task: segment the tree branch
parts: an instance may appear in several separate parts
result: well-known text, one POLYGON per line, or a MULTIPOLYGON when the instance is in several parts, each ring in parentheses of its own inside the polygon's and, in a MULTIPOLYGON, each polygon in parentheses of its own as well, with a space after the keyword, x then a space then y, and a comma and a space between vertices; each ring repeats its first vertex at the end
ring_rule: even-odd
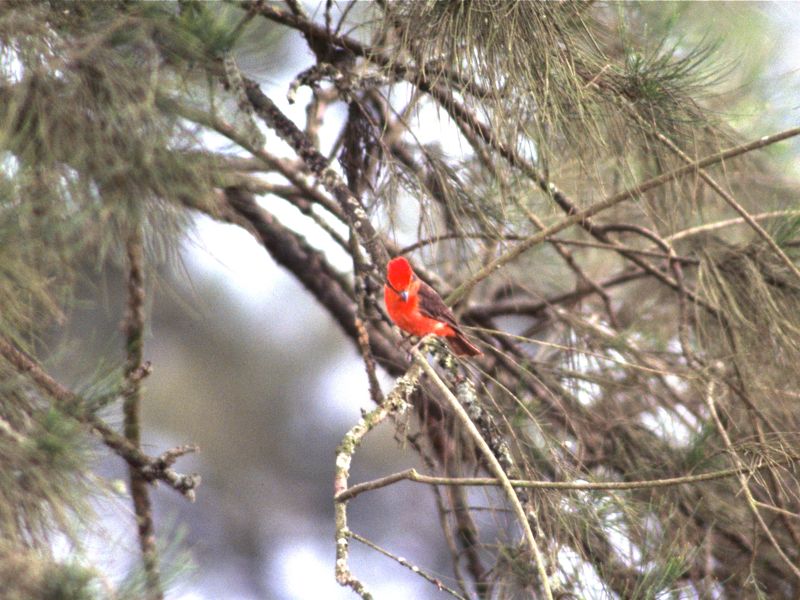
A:
MULTIPOLYGON (((397 380, 393 389, 387 396, 384 403, 363 416, 357 424, 347 432, 337 450, 335 463, 336 467, 334 479, 334 498, 347 489, 350 467, 355 452, 366 434, 391 415, 404 411, 408 405, 408 399, 416 386, 421 372, 420 368, 415 365, 405 375, 397 380)), ((335 501, 336 578, 340 585, 350 587, 365 600, 371 600, 372 597, 361 582, 350 571, 348 563, 348 538, 350 534, 347 524, 347 503, 335 501)))
POLYGON ((716 410, 716 402, 714 398, 715 390, 713 381, 709 381, 707 387, 706 404, 715 426, 722 439, 727 450, 737 468, 737 475, 748 506, 759 526, 781 559, 789 568, 796 578, 800 579, 800 570, 793 560, 787 556, 758 509, 758 503, 752 493, 748 479, 744 474, 749 471, 736 451, 728 434, 716 410))
POLYGON ((93 431, 100 436, 104 443, 118 454, 131 466, 137 469, 148 482, 162 481, 192 501, 195 497, 195 490, 202 480, 198 474, 184 475, 175 472, 171 467, 179 456, 198 450, 195 446, 184 446, 167 451, 158 457, 150 457, 133 445, 124 437, 117 433, 96 415, 84 411, 85 401, 52 378, 34 359, 19 349, 5 337, 0 337, 0 354, 21 373, 30 377, 38 388, 54 399, 59 407, 75 419, 90 426, 93 431))
POLYGON ((533 556, 545 597, 549 600, 553 600, 553 595, 544 561, 544 557, 535 539, 526 513, 503 468, 487 443, 458 400, 427 361, 420 351, 414 347, 412 351, 416 363, 420 366, 441 392, 450 408, 469 434, 470 438, 474 441, 487 463, 489 469, 498 479, 512 507, 523 532, 525 541, 533 556))
POLYGON ((346 184, 334 170, 328 167, 327 159, 318 151, 299 128, 279 110, 269 97, 262 92, 258 84, 250 80, 245 80, 245 89, 248 98, 256 112, 270 128, 274 130, 282 140, 289 144, 297 153, 312 173, 318 177, 325 188, 336 198, 347 217, 352 228, 358 233, 360 242, 364 245, 372 261, 372 266, 380 272, 385 268, 389 256, 359 199, 353 195, 346 184))
MULTIPOLYGON (((510 479, 509 482, 513 488, 580 491, 599 490, 618 491, 622 490, 651 489, 696 483, 726 478, 770 467, 769 463, 750 466, 743 466, 700 474, 650 480, 585 482, 561 482, 542 480, 532 480, 510 479)), ((401 481, 408 481, 430 485, 455 486, 500 486, 501 482, 496 478, 463 477, 465 478, 439 477, 420 474, 413 468, 376 479, 351 486, 335 496, 335 501, 348 501, 363 493, 389 486, 401 481)))
POLYGON ((687 165, 649 179, 627 190, 609 197, 571 215, 531 236, 486 265, 452 292, 447 299, 448 305, 456 302, 471 290, 476 284, 485 279, 495 271, 518 257, 526 251, 551 236, 569 227, 625 201, 639 196, 666 183, 691 172, 787 139, 800 135, 800 127, 794 128, 719 152, 687 165))
POLYGON ((446 593, 461 600, 466 600, 463 596, 456 591, 443 584, 442 581, 427 573, 404 558, 395 555, 360 535, 353 532, 348 532, 349 537, 363 544, 385 556, 395 561, 402 566, 410 570, 417 575, 436 586, 438 590, 446 593))
MULTIPOLYGON (((123 402, 124 426, 125 436, 134 448, 141 449, 141 377, 136 376, 142 367, 144 339, 144 303, 145 299, 144 280, 144 252, 141 226, 141 220, 136 216, 126 243, 126 250, 128 262, 128 302, 124 324, 127 357, 124 369, 127 390, 123 402)), ((146 580, 147 599, 152 600, 162 600, 164 596, 161 581, 151 501, 149 495, 148 482, 139 469, 129 464, 129 478, 132 498, 146 580)))

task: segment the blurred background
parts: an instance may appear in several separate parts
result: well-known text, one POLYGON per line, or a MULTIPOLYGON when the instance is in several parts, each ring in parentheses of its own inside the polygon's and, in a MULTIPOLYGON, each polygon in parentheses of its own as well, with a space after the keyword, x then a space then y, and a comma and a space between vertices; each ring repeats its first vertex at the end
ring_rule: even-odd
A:
MULTIPOLYGON (((179 472, 198 472, 203 478, 194 504, 163 486, 153 494, 155 521, 168 581, 168 599, 222 599, 226 600, 352 598, 353 591, 339 587, 334 578, 333 470, 335 449, 348 429, 372 406, 361 356, 301 285, 274 263, 262 246, 243 229, 198 216, 188 229, 178 255, 160 269, 154 292, 144 354, 154 369, 145 382, 142 446, 150 455, 187 442, 199 445, 200 453, 180 459, 179 472)), ((354 529, 400 556, 412 557, 445 581, 450 575, 440 531, 429 527, 439 519, 431 496, 422 487, 402 484, 355 499, 349 506, 354 529)), ((64 382, 76 386, 102 363, 112 370, 123 360, 124 337, 120 325, 125 305, 123 272, 109 265, 82 294, 83 298, 56 340, 66 356, 56 359, 64 382)), ((86 558, 116 582, 139 569, 140 556, 124 463, 112 456, 99 464, 98 473, 108 479, 110 495, 95 499, 97 531, 87 532, 86 558), (116 553, 108 555, 109 540, 116 553)), ((284 100, 292 78, 315 62, 303 37, 290 33, 271 42, 276 51, 273 70, 259 62, 258 76, 289 117, 302 124, 307 90, 300 89, 296 105, 284 100)), ((439 597, 431 585, 383 556, 352 542, 351 560, 377 597, 392 599, 439 597)), ((371 479, 420 464, 416 452, 400 450, 390 425, 371 432, 356 456, 350 481, 371 479)), ((349 257, 308 219, 282 199, 273 196, 263 199, 284 224, 301 233, 343 271, 353 270, 349 257)), ((204 141, 212 147, 225 142, 212 134, 204 141)), ((110 412, 108 422, 121 426, 121 414, 110 412)), ((248 74, 248 55, 238 57, 242 71, 248 74)), ((89 379, 102 379, 102 375, 92 372, 89 379)))
MULTIPOLYGON (((151 454, 182 443, 198 443, 201 453, 181 460, 180 471, 198 471, 204 480, 193 505, 164 487, 154 493, 156 526, 166 559, 180 568, 167 596, 173 600, 226 598, 231 600, 349 598, 355 595, 335 584, 332 487, 334 451, 344 434, 371 405, 364 371, 358 353, 304 289, 276 265, 247 232, 198 217, 182 243, 179 259, 163 267, 155 292, 144 357, 155 367, 145 386, 143 445, 151 454)), ((352 502, 350 518, 353 529, 447 581, 451 576, 440 532, 430 527, 438 518, 431 490, 405 483, 359 497, 352 502)), ((695 25, 697 32, 746 49, 741 39, 726 40, 727 36, 747 36, 755 51, 770 57, 771 67, 747 85, 764 85, 764 105, 752 110, 797 115, 800 100, 783 85, 798 67, 800 19, 796 2, 741 7, 759 16, 748 25, 709 5, 695 25)), ((63 335, 75 356, 85 356, 85 364, 74 364, 63 377, 78 381, 100 356, 116 365, 121 355, 122 273, 111 269, 97 276, 94 289, 85 289, 86 306, 76 311, 63 335)), ((88 554, 113 578, 126 572, 139 557, 130 505, 123 494, 96 499, 96 509, 103 517, 87 540, 88 554), (120 540, 113 556, 102 553, 109 539, 120 540)), ((443 598, 433 587, 390 560, 353 542, 351 563, 378 599, 443 598)), ((383 427, 369 435, 356 455, 351 481, 362 481, 418 465, 415 452, 399 450, 391 427, 383 427)), ((293 76, 314 62, 305 40, 291 33, 276 43, 275 68, 258 74, 273 98, 283 99, 293 76)), ((347 271, 351 266, 309 221, 277 197, 265 197, 273 213, 331 255, 335 265, 347 271)), ((115 486, 127 480, 122 461, 112 459, 98 469, 115 486)), ((280 108, 299 123, 304 121, 302 100, 293 106, 284 101, 280 108)), ((245 74, 250 66, 244 56, 239 63, 245 74)))

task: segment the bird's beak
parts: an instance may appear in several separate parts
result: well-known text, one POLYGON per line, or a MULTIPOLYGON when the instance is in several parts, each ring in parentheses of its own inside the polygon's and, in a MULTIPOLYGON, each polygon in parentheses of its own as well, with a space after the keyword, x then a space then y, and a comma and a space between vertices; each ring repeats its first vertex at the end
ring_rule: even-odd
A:
POLYGON ((403 301, 406 302, 408 301, 408 292, 407 290, 405 291, 400 292, 400 295, 403 301))

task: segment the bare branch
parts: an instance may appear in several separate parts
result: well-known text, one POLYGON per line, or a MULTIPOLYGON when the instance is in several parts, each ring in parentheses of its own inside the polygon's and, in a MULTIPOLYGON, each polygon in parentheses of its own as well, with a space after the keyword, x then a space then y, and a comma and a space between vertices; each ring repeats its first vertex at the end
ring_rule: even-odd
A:
MULTIPOLYGON (((124 425, 125 436, 136 449, 141 447, 140 426, 140 416, 142 393, 140 387, 144 340, 144 252, 141 227, 141 223, 138 218, 133 224, 126 245, 128 264, 128 302, 124 325, 127 357, 124 370, 127 390, 123 403, 124 425)), ((151 600, 162 600, 164 596, 161 581, 152 510, 148 487, 148 482, 139 469, 129 464, 129 477, 133 504, 146 579, 147 597, 151 600)))
POLYGON ((399 556, 395 555, 365 538, 353 532, 349 532, 349 537, 356 540, 374 550, 384 555, 428 581, 437 587, 437 589, 461 600, 466 600, 463 596, 456 591, 443 584, 443 582, 429 574, 407 560, 399 556))
MULTIPOLYGON (((419 367, 413 366, 406 375, 398 379, 392 391, 388 394, 384 403, 363 416, 359 422, 347 432, 337 450, 335 465, 336 469, 334 479, 334 497, 347 489, 350 467, 355 452, 366 434, 391 415, 403 412, 408 407, 408 399, 416 386, 421 372, 419 367)), ((336 578, 340 585, 349 587, 366 600, 372 598, 362 583, 351 572, 348 563, 348 538, 351 534, 347 524, 347 502, 335 502, 336 578)))
MULTIPOLYGON (((666 241, 675 241, 700 234, 736 225, 747 223, 743 217, 729 219, 703 224, 680 231, 664 238, 666 241)), ((779 211, 773 211, 755 214, 750 216, 753 220, 758 221, 789 216, 796 216, 800 215, 800 210, 783 210, 779 211)))
MULTIPOLYGON (((602 490, 613 491, 643 489, 653 489, 691 484, 731 477, 741 473, 746 473, 771 467, 770 464, 763 463, 754 465, 732 468, 700 474, 651 480, 589 482, 585 481, 571 482, 564 482, 509 479, 510 483, 514 488, 577 491, 602 490)), ((409 481, 431 485, 456 486, 500 486, 501 482, 496 478, 457 478, 432 476, 420 474, 413 468, 370 481, 351 486, 335 497, 336 501, 348 501, 362 493, 389 486, 401 481, 409 481)))

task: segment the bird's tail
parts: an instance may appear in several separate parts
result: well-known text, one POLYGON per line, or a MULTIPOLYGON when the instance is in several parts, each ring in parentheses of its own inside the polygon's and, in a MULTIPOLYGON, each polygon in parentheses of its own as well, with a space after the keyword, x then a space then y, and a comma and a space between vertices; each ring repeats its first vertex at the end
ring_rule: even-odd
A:
POLYGON ((483 354, 480 349, 476 346, 459 330, 455 330, 454 335, 446 337, 448 343, 454 354, 461 356, 479 356, 483 354))

